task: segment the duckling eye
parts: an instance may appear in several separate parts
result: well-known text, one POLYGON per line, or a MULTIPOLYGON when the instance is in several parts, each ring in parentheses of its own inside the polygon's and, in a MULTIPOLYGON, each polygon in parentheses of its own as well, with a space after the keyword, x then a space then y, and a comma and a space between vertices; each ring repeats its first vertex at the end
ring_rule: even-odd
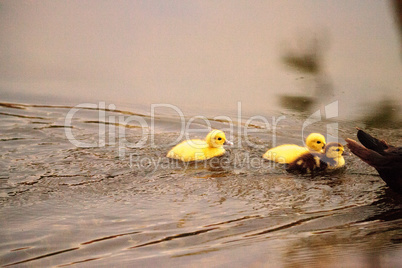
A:
POLYGON ((218 140, 222 140, 222 138, 220 137, 218 137, 218 140))
POLYGON ((336 151, 340 151, 339 147, 337 150, 336 148, 336 151))
POLYGON ((317 144, 320 144, 321 142, 322 141, 317 141, 317 144))

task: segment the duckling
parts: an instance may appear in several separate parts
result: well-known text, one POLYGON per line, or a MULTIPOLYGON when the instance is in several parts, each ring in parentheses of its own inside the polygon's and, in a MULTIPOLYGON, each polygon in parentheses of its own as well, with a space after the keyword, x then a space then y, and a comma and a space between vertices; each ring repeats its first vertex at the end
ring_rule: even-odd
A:
POLYGON ((338 169, 345 165, 345 161, 343 157, 344 151, 344 147, 340 143, 332 142, 327 144, 325 148, 324 153, 310 152, 305 153, 300 156, 288 165, 287 170, 289 172, 305 174, 308 173, 313 173, 322 171, 326 171, 338 169))
POLYGON ((324 136, 318 133, 311 133, 306 139, 306 143, 307 147, 303 147, 293 144, 286 144, 275 147, 268 150, 263 156, 265 159, 276 162, 284 164, 285 163, 290 163, 296 160, 300 156, 305 153, 308 153, 309 151, 322 153, 326 143, 324 136))
POLYGON ((402 194, 402 147, 397 147, 387 144, 387 142, 383 140, 378 140, 362 130, 358 129, 357 136, 362 145, 351 139, 346 139, 347 145, 351 152, 357 156, 362 160, 377 170, 380 176, 387 185, 394 191, 402 194))
POLYGON ((223 131, 217 130, 213 130, 206 136, 205 140, 196 139, 184 141, 174 147, 167 153, 167 157, 180 160, 184 162, 197 161, 206 160, 215 157, 221 156, 225 154, 225 150, 222 145, 232 145, 233 143, 227 140, 225 135, 223 131))

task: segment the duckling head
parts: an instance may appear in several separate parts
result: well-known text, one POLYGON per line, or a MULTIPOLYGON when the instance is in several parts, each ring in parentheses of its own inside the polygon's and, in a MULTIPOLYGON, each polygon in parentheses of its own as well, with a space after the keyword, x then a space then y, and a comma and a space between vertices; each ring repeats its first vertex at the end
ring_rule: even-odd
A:
POLYGON ((325 148, 325 155, 329 158, 334 159, 342 157, 342 156, 344 153, 344 147, 339 143, 335 142, 331 142, 330 144, 329 142, 325 148))
POLYGON ((217 130, 212 130, 206 137, 206 141, 210 147, 218 148, 221 147, 226 144, 230 145, 232 144, 231 142, 226 140, 226 137, 223 131, 217 130))
POLYGON ((311 133, 306 139, 306 146, 310 149, 315 151, 320 152, 324 149, 326 144, 325 139, 325 138, 322 134, 316 133, 311 133))

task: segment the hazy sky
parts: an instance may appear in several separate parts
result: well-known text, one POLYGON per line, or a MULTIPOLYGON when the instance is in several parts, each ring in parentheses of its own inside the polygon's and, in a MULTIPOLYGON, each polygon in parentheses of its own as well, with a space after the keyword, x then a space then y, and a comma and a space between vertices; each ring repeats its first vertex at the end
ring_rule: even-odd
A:
POLYGON ((324 67, 342 106, 349 107, 389 95, 401 101, 402 69, 398 32, 394 24, 392 9, 389 1, 371 0, 297 0, 289 1, 283 0, 171 1, 165 0, 57 1, 53 0, 29 1, 0 1, 0 93, 15 90, 23 94, 29 93, 40 94, 49 98, 56 96, 103 100, 107 102, 143 103, 167 102, 178 105, 211 108, 235 109, 238 100, 243 102, 243 108, 259 112, 272 108, 278 94, 289 93, 299 94, 306 85, 298 79, 304 75, 286 68, 281 61, 281 56, 286 48, 294 46, 297 40, 308 40, 310 35, 325 36, 324 67))

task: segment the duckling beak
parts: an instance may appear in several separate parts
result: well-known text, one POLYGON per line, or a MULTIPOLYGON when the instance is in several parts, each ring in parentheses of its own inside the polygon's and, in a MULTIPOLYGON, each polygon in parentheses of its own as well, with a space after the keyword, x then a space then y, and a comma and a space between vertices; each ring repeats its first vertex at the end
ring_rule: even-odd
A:
POLYGON ((233 144, 233 142, 226 140, 225 139, 224 145, 228 145, 232 146, 233 144))
POLYGON ((326 145, 325 142, 322 147, 322 149, 324 149, 326 145))
POLYGON ((342 156, 349 155, 351 155, 345 151, 343 151, 342 156))

